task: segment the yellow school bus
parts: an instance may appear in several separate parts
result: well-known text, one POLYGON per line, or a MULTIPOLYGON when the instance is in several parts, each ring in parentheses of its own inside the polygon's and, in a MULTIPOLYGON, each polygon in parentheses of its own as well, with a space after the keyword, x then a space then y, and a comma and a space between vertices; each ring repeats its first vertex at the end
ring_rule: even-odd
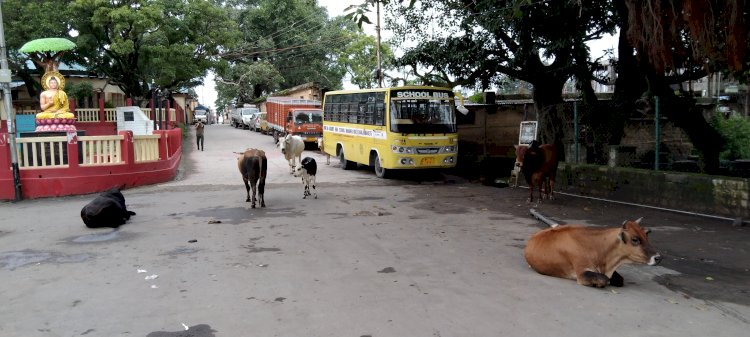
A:
POLYGON ((332 156, 337 156, 343 169, 351 169, 357 164, 373 166, 376 176, 386 179, 393 170, 450 168, 456 166, 458 139, 455 114, 456 109, 455 96, 451 89, 426 86, 405 86, 401 87, 354 90, 332 91, 325 93, 323 107, 324 112, 323 129, 324 152, 332 156))

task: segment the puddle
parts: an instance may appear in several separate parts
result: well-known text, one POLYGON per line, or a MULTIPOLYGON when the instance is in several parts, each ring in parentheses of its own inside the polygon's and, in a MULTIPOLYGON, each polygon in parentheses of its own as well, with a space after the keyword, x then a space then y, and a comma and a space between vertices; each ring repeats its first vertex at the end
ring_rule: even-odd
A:
POLYGON ((174 256, 178 255, 191 254, 199 251, 201 249, 189 247, 178 247, 172 250, 161 254, 162 255, 174 256))
POLYGON ((4 252, 0 253, 0 268, 8 270, 14 270, 17 268, 32 264, 43 263, 51 263, 55 264, 66 263, 77 263, 86 261, 94 255, 85 253, 80 254, 66 255, 55 252, 27 250, 19 251, 4 252))
POLYGON ((135 234, 124 232, 116 229, 109 232, 90 234, 69 238, 65 240, 73 243, 97 243, 125 239, 132 238, 135 234))
POLYGON ((271 207, 250 209, 250 203, 245 203, 248 205, 242 207, 202 209, 191 212, 184 213, 185 216, 203 218, 207 218, 221 221, 222 224, 238 225, 260 219, 291 217, 302 217, 306 215, 303 212, 289 208, 275 208, 271 207))

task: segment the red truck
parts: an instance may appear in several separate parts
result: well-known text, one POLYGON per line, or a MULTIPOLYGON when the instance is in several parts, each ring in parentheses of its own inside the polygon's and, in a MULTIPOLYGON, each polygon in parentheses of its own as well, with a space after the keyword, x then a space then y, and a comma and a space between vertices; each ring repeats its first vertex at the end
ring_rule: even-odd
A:
POLYGON ((267 122, 269 131, 273 134, 275 140, 287 134, 297 135, 301 136, 306 143, 317 143, 317 138, 322 137, 322 120, 323 112, 321 108, 321 102, 315 100, 297 99, 285 97, 269 97, 266 101, 267 122))

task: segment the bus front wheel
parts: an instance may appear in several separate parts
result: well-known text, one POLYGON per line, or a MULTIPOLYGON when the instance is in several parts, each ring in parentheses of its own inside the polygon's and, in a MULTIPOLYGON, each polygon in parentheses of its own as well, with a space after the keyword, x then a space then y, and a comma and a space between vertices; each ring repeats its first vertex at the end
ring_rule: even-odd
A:
POLYGON ((378 178, 387 179, 391 174, 390 170, 386 169, 381 166, 381 162, 379 157, 376 153, 374 160, 374 170, 375 174, 378 178))

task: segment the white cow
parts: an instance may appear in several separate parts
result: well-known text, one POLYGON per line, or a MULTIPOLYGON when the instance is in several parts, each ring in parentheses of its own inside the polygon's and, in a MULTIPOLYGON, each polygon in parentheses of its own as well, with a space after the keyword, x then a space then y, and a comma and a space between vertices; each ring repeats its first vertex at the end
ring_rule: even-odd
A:
POLYGON ((290 168, 290 174, 293 174, 295 167, 297 163, 301 162, 301 155, 305 148, 305 144, 303 140, 300 136, 295 135, 287 134, 284 138, 279 140, 279 147, 287 160, 288 160, 290 168))

